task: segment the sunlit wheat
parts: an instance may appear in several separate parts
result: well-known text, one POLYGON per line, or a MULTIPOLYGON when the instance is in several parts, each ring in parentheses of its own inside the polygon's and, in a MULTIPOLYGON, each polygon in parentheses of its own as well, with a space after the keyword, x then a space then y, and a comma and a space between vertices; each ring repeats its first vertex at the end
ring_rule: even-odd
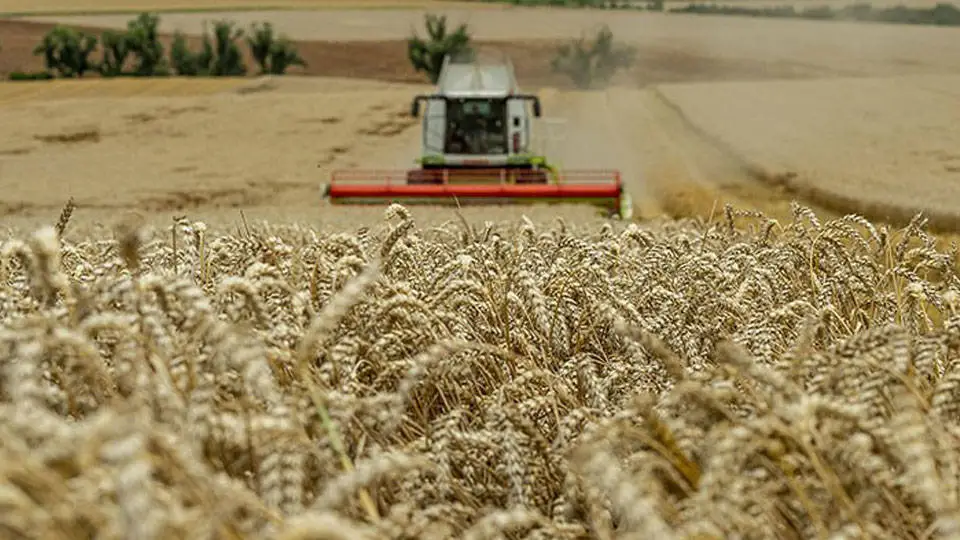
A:
POLYGON ((403 207, 393 206, 380 227, 355 235, 262 223, 231 235, 185 219, 162 231, 128 224, 113 237, 98 238, 63 223, 4 240, 0 265, 0 470, 4 538, 280 538, 895 538, 956 537, 960 526, 960 394, 960 315, 955 253, 937 252, 919 217, 902 231, 889 231, 854 216, 823 223, 799 206, 792 222, 777 223, 729 208, 719 220, 607 225, 595 230, 524 220, 472 228, 464 222, 423 231, 403 207))

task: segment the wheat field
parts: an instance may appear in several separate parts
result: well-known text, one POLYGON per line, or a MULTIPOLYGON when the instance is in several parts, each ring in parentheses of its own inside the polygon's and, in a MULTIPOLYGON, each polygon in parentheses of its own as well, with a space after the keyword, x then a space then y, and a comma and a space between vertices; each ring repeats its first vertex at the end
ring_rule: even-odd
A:
POLYGON ((800 81, 740 82, 661 86, 658 91, 696 128, 762 172, 761 176, 784 186, 801 199, 882 219, 905 222, 922 210, 934 226, 944 230, 960 229, 960 219, 955 202, 960 199, 960 135, 956 129, 960 122, 960 75, 918 75, 897 77, 800 81))
POLYGON ((144 228, 133 220, 111 232, 71 227, 68 205, 56 226, 9 234, 2 243, 0 420, 4 509, 0 522, 6 538, 274 538, 278 539, 391 538, 955 538, 958 529, 960 292, 955 253, 937 252, 919 220, 896 232, 853 216, 824 223, 799 206, 792 221, 776 222, 726 209, 720 219, 587 227, 525 220, 424 229, 395 204, 376 226, 350 232, 250 223, 234 233, 184 219, 163 228, 144 228))
POLYGON ((0 107, 31 102, 45 102, 78 99, 109 99, 139 97, 168 97, 203 96, 241 89, 252 85, 250 79, 242 78, 223 77, 221 78, 157 78, 149 80, 135 79, 58 79, 39 83, 31 81, 9 82, 0 83, 0 107))

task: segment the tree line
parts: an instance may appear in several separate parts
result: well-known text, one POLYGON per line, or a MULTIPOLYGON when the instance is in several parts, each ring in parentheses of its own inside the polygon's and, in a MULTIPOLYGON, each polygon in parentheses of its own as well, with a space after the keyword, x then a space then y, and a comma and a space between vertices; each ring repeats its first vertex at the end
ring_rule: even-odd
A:
MULTIPOLYGON (((587 89, 607 82, 621 69, 629 66, 634 62, 636 51, 634 47, 616 44, 611 30, 604 24, 592 39, 582 36, 558 47, 551 61, 551 67, 554 72, 566 75, 577 88, 587 89)), ((467 58, 475 54, 468 27, 464 22, 452 30, 448 29, 446 16, 426 14, 426 35, 423 39, 416 34, 408 40, 408 56, 411 63, 418 72, 424 72, 434 85, 438 80, 444 57, 449 55, 460 58, 467 58)))
MULTIPOLYGON (((213 21, 211 30, 205 22, 198 50, 191 49, 184 32, 176 31, 168 51, 160 38, 158 14, 142 13, 128 22, 125 30, 104 30, 99 35, 69 26, 57 25, 45 34, 33 53, 44 58, 45 69, 37 72, 15 72, 10 75, 11 80, 28 80, 60 78, 81 78, 92 73, 105 77, 223 76, 243 76, 249 73, 241 47, 246 45, 261 74, 283 75, 292 66, 307 67, 293 42, 284 35, 276 33, 271 23, 254 22, 248 31, 227 20, 213 21), (99 47, 99 57, 94 56, 99 47)), ((567 76, 578 88, 587 88, 608 82, 616 72, 633 63, 635 48, 615 44, 612 32, 604 25, 591 40, 583 36, 558 47, 551 61, 551 69, 567 76)), ((470 31, 465 23, 450 30, 445 16, 425 14, 426 35, 422 38, 416 33, 407 40, 409 62, 417 72, 423 72, 432 83, 437 82, 444 57, 474 54, 470 31)))
POLYGON ((80 78, 92 73, 105 77, 210 76, 243 76, 249 73, 241 48, 245 43, 261 74, 284 74, 290 66, 307 66, 295 46, 286 36, 277 34, 270 22, 252 24, 249 32, 237 27, 233 21, 219 20, 212 22, 212 33, 205 22, 199 50, 191 50, 184 32, 176 31, 168 52, 160 39, 158 14, 143 13, 127 23, 126 30, 105 30, 99 35, 63 25, 57 25, 46 34, 32 53, 44 58, 45 70, 37 72, 14 72, 9 76, 13 80, 63 78, 80 78), (100 57, 95 59, 94 54, 99 45, 100 57))

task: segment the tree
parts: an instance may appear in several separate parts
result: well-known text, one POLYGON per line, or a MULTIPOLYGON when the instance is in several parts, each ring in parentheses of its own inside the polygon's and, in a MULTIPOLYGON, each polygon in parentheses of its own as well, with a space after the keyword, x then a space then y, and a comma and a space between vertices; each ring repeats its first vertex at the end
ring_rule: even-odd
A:
POLYGON ((125 41, 129 50, 137 59, 134 69, 134 74, 138 76, 154 76, 167 74, 168 70, 164 56, 164 48, 159 39, 159 16, 151 13, 142 13, 135 19, 128 22, 125 41))
POLYGON ((619 69, 632 65, 635 55, 635 49, 631 47, 615 47, 613 41, 613 34, 607 26, 603 26, 598 32, 592 44, 586 44, 584 37, 560 47, 551 63, 554 71, 568 75, 577 87, 584 89, 591 88, 596 83, 607 83, 619 69))
POLYGON ((131 52, 130 41, 126 34, 113 30, 105 30, 102 35, 103 58, 100 65, 100 74, 106 77, 111 77, 118 76, 123 74, 123 69, 127 59, 131 52))
POLYGON ((206 75, 212 58, 212 47, 198 53, 194 53, 189 49, 185 35, 179 30, 174 33, 174 38, 171 47, 170 56, 173 67, 179 76, 193 76, 206 75))
POLYGON ((299 55, 294 44, 282 35, 277 37, 270 22, 261 24, 256 23, 252 24, 252 31, 247 40, 252 56, 259 66, 261 74, 284 74, 288 67, 295 65, 305 67, 306 63, 299 55))
POLYGON ((210 57, 209 74, 215 76, 241 76, 247 72, 240 50, 236 42, 243 36, 243 30, 234 28, 235 22, 224 20, 214 21, 213 43, 210 42, 210 38, 205 30, 203 39, 205 51, 210 57))
POLYGON ((242 37, 243 33, 242 29, 235 29, 232 21, 215 21, 212 39, 205 25, 202 41, 202 50, 198 52, 192 52, 187 45, 186 38, 181 31, 175 32, 171 50, 171 59, 178 74, 186 76, 240 76, 246 73, 247 69, 243 61, 242 55, 236 41, 242 37))
POLYGON ((63 77, 82 77, 86 72, 96 69, 96 65, 90 61, 90 55, 97 45, 98 40, 96 36, 68 27, 58 25, 45 35, 42 41, 33 51, 34 55, 44 55, 46 69, 58 72, 63 77))
POLYGON ((453 33, 448 33, 446 16, 439 16, 432 14, 427 14, 425 18, 427 33, 427 41, 415 35, 408 39, 408 56, 414 68, 419 72, 426 72, 431 82, 436 84, 439 78, 444 58, 448 55, 454 56, 467 55, 472 55, 473 51, 470 44, 470 38, 466 24, 460 24, 453 33))

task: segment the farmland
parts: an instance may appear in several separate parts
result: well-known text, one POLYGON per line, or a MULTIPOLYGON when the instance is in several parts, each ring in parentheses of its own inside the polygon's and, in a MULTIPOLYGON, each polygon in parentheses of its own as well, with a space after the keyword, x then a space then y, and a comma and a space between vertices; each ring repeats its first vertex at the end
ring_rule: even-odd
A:
POLYGON ((39 86, 28 82, 11 83, 0 86, 0 105, 7 105, 30 102, 47 102, 65 100, 99 100, 136 97, 177 97, 207 95, 245 87, 251 83, 248 79, 230 78, 216 79, 157 79, 150 81, 128 79, 124 80, 109 79, 89 80, 55 80, 39 86))
MULTIPOLYGON (((190 33, 194 47, 204 19, 269 20, 292 37, 307 63, 283 76, 106 78, 0 83, 0 336, 0 477, 4 486, 0 531, 12 538, 484 539, 489 538, 955 538, 960 527, 960 371, 960 279, 956 252, 939 247, 957 237, 960 43, 954 28, 602 11, 443 5, 453 21, 469 20, 477 42, 509 53, 526 90, 539 93, 554 135, 541 144, 563 168, 619 168, 639 214, 632 222, 607 219, 586 207, 339 207, 320 200, 320 186, 334 168, 408 168, 419 150, 419 123, 409 115, 410 97, 430 88, 406 60, 405 36, 423 21, 424 8, 349 9, 316 0, 304 11, 269 11, 163 15, 164 45, 176 29, 190 33), (582 90, 547 68, 557 44, 603 23, 638 49, 635 63, 604 87, 582 90)), ((130 15, 60 15, 0 21, 0 74, 43 69, 32 49, 56 20, 92 29, 123 28, 130 15)), ((78 10, 119 10, 118 5, 92 1, 78 10)), ((57 12, 61 3, 43 1, 30 6, 57 12)))
MULTIPOLYGON (((960 44, 953 28, 681 16, 648 13, 499 7, 472 11, 456 6, 442 10, 454 21, 468 20, 478 42, 504 50, 514 59, 523 86, 544 93, 545 114, 563 127, 552 149, 564 167, 621 168, 642 216, 706 214, 729 201, 781 215, 789 214, 790 193, 756 180, 755 156, 739 153, 737 147, 714 145, 718 121, 729 131, 746 124, 739 118, 716 119, 719 107, 707 115, 686 115, 660 93, 659 85, 680 84, 695 94, 701 83, 732 82, 716 99, 743 104, 771 83, 782 96, 765 98, 764 122, 751 121, 750 136, 775 146, 786 126, 798 126, 790 135, 812 146, 796 150, 795 156, 814 156, 803 166, 819 172, 841 162, 823 152, 845 153, 834 141, 817 151, 818 128, 808 111, 830 97, 827 89, 803 100, 806 125, 787 115, 796 107, 782 90, 795 84, 825 88, 833 78, 859 79, 870 94, 871 111, 895 134, 913 114, 884 99, 895 94, 875 91, 893 81, 908 94, 936 76, 960 73, 960 44), (607 89, 576 93, 548 68, 552 52, 561 41, 606 22, 619 40, 638 46, 637 62, 607 89)), ((235 220, 238 205, 254 216, 288 215, 306 219, 362 221, 369 211, 326 207, 313 197, 330 168, 347 166, 407 167, 417 147, 417 129, 411 122, 387 135, 369 135, 367 125, 398 120, 380 116, 380 108, 400 115, 423 76, 410 69, 403 40, 422 19, 423 10, 354 10, 291 13, 283 11, 220 13, 244 27, 257 20, 269 20, 295 40, 309 67, 296 73, 311 76, 275 80, 254 94, 238 94, 232 83, 210 83, 226 85, 214 96, 200 96, 185 86, 181 96, 155 93, 176 83, 148 81, 110 85, 122 94, 137 95, 131 87, 142 84, 153 101, 115 102, 108 91, 95 101, 58 101, 46 86, 37 86, 36 103, 26 107, 23 87, 0 90, 15 96, 17 125, 28 127, 3 133, 4 164, 0 184, 18 195, 5 201, 12 220, 22 223, 56 213, 67 193, 83 201, 77 216, 111 216, 114 202, 94 201, 104 192, 153 216, 160 207, 172 213, 188 210, 207 219, 235 220), (217 121, 204 123, 188 113, 139 126, 122 118, 150 113, 150 108, 215 110, 217 121), (41 144, 36 138, 52 131, 79 132, 98 126, 104 136, 79 145, 41 144), (148 188, 126 188, 136 163, 122 164, 125 159, 162 159, 164 166, 141 174, 148 188), (334 126, 317 123, 335 103, 349 102, 344 121, 334 126), (266 189, 265 195, 239 196, 234 191, 251 193, 250 183, 278 182, 287 187, 266 189), (217 156, 215 171, 205 171, 193 155, 202 145, 204 155, 217 156), (164 157, 128 158, 134 148, 159 148, 164 157), (19 179, 25 174, 47 188, 27 195, 19 179), (183 197, 182 186, 228 195, 183 197), (345 78, 366 81, 361 94, 341 85, 345 78), (267 121, 270 111, 282 111, 288 121, 267 121), (287 156, 277 164, 267 157, 278 150, 287 156), (63 178, 61 166, 72 170, 75 178, 63 178), (261 178, 282 170, 283 180, 261 178), (235 147, 259 148, 250 152, 230 152, 235 147), (105 151, 114 157, 106 163, 98 157, 105 151), (51 116, 61 120, 52 126, 43 119, 51 116), (92 186, 85 194, 76 186, 92 186)), ((30 51, 52 20, 40 17, 0 23, 8 38, 0 57, 0 71, 42 67, 30 51)), ((164 14, 161 30, 198 32, 211 14, 164 14)), ((123 27, 130 15, 56 17, 86 28, 123 27)), ((912 99, 909 110, 948 120, 949 114, 939 115, 946 99, 934 93, 930 99, 912 99)), ((893 151, 874 155, 873 169, 903 172, 888 163, 907 163, 893 151)), ((591 212, 569 207, 567 216, 583 217, 591 212)), ((551 215, 553 210, 530 208, 531 216, 551 215)), ((710 108, 708 85, 703 103, 710 108)))
POLYGON ((761 174, 805 199, 835 204, 838 208, 905 221, 920 211, 926 213, 932 225, 944 230, 960 229, 960 213, 956 212, 960 194, 960 110, 960 75, 791 82, 740 83, 664 86, 659 91, 692 122, 734 153, 748 157, 761 174))

